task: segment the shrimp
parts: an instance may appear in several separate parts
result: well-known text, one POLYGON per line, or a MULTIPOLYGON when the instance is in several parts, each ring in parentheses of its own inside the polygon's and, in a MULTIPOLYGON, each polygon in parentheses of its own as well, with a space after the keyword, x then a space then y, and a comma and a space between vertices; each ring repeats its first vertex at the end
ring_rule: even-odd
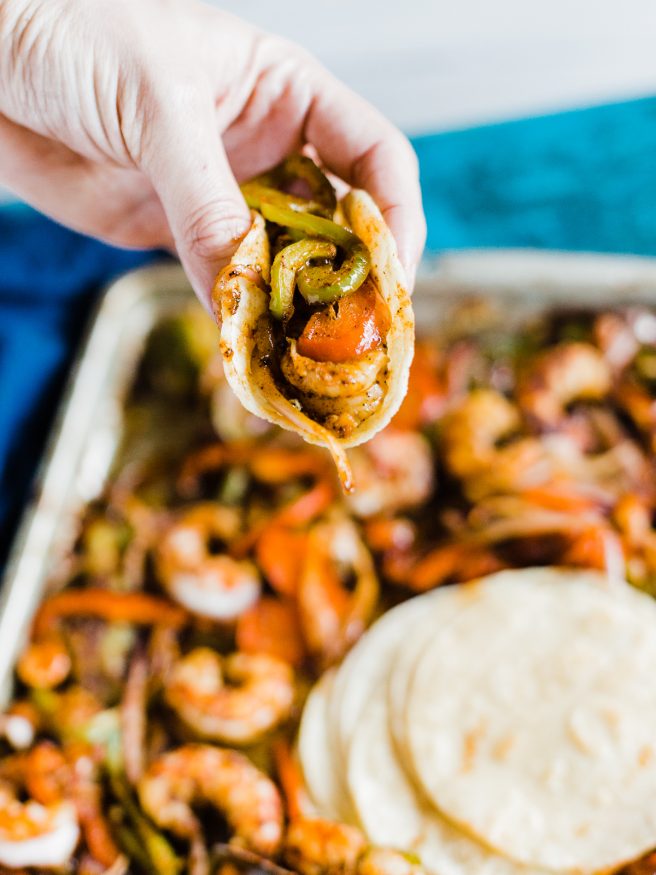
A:
POLYGON ((298 818, 290 824, 284 846, 284 855, 288 864, 301 875, 421 875, 425 871, 412 857, 396 850, 369 845, 364 835, 357 827, 317 818, 298 818))
POLYGON ((609 365, 600 351, 590 344, 581 342, 566 342, 549 349, 537 356, 529 370, 520 381, 517 388, 517 399, 520 407, 541 429, 557 429, 566 417, 566 406, 577 400, 602 400, 611 389, 611 373, 609 365))
POLYGON ((214 553, 213 541, 228 542, 238 534, 240 523, 239 513, 234 509, 204 501, 184 511, 165 533, 156 554, 156 564, 160 579, 171 597, 193 613, 218 620, 233 621, 256 601, 260 593, 260 579, 255 565, 248 560, 237 560, 222 552, 214 553))
POLYGON ((309 411, 340 437, 345 438, 363 421, 373 414, 382 401, 386 377, 387 355, 382 349, 374 350, 353 361, 338 363, 316 361, 298 353, 295 340, 290 340, 288 349, 281 360, 281 369, 286 379, 299 395, 299 399, 305 409, 309 411))
POLYGON ((64 867, 72 857, 80 837, 80 831, 75 807, 71 802, 59 801, 44 805, 32 800, 20 801, 15 792, 9 785, 0 785, 0 865, 11 868, 28 867, 64 867))
POLYGON ((262 654, 236 653, 224 658, 210 648, 198 647, 182 658, 174 667, 165 687, 165 699, 181 720, 200 738, 236 745, 252 744, 289 717, 295 696, 293 671, 288 664, 276 658, 262 654), (226 679, 231 686, 223 685, 226 679))
POLYGON ((138 794, 143 809, 159 827, 169 830, 179 837, 191 839, 198 835, 200 826, 191 806, 195 803, 208 803, 221 811, 234 833, 233 842, 266 856, 276 853, 281 843, 283 830, 283 809, 281 797, 275 784, 243 755, 235 751, 201 744, 188 744, 166 753, 153 762, 138 784, 138 794))
POLYGON ((281 366, 284 376, 292 386, 312 396, 317 395, 323 398, 342 399, 361 394, 369 389, 386 363, 386 355, 381 349, 374 350, 350 362, 317 361, 301 355, 296 348, 296 342, 292 340, 281 362, 281 366))
POLYGON ((498 443, 518 432, 521 426, 521 418, 518 408, 500 393, 491 389, 478 389, 469 393, 462 402, 445 416, 440 434, 446 465, 450 472, 463 481, 467 496, 473 500, 498 492, 518 490, 541 484, 551 476, 551 463, 538 439, 522 438, 499 448, 498 443))
POLYGON ((40 722, 38 712, 29 701, 16 701, 4 713, 0 713, 0 738, 4 738, 14 750, 26 750, 33 744, 40 722))
POLYGON ((56 635, 50 635, 42 639, 31 642, 22 653, 17 664, 17 673, 22 682, 29 687, 40 689, 51 689, 60 685, 69 676, 71 669, 71 659, 68 651, 62 639, 56 635))
POLYGON ((401 431, 388 428, 376 436, 364 446, 355 448, 350 455, 354 480, 355 490, 347 499, 349 507, 357 516, 365 518, 380 513, 391 513, 419 505, 429 497, 434 488, 435 476, 431 449, 427 440, 421 434, 411 431, 401 431))
POLYGON ((317 818, 299 818, 291 823, 287 832, 283 851, 286 862, 301 875, 356 875, 358 868, 358 862, 367 849, 367 842, 365 836, 357 827, 317 818))
POLYGON ((336 518, 330 521, 316 524, 309 532, 307 549, 297 593, 297 601, 302 631, 308 648, 322 663, 330 664, 340 658, 360 636, 371 619, 378 599, 379 586, 372 558, 353 523, 346 518, 336 518), (350 591, 345 584, 354 576, 354 586, 350 591))

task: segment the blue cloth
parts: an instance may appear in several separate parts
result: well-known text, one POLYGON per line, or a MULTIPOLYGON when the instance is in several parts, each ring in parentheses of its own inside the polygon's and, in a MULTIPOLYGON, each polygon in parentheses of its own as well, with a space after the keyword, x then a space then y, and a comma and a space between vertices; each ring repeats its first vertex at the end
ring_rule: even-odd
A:
POLYGON ((102 285, 121 273, 159 257, 153 253, 118 250, 65 229, 27 207, 10 205, 0 208, 0 567, 24 502, 48 433, 66 374, 93 304, 102 285))
MULTIPOLYGON (((418 138, 413 142, 419 156, 428 225, 429 251, 486 246, 532 247, 656 254, 656 100, 652 98, 418 138)), ((152 254, 118 251, 68 231, 24 207, 0 208, 0 561, 28 490, 65 376, 90 309, 100 287, 120 273, 157 257, 152 254)))

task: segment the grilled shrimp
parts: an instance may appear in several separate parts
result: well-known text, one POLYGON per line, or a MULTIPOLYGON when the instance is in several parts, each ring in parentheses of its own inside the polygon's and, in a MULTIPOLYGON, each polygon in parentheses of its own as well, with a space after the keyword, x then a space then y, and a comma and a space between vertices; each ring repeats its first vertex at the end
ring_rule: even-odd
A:
POLYGON ((4 713, 0 713, 0 739, 4 738, 14 750, 26 750, 33 744, 39 724, 39 713, 29 701, 19 701, 13 703, 4 713))
POLYGON ((323 420, 325 424, 341 437, 345 437, 378 408, 384 394, 387 354, 380 348, 351 361, 338 363, 317 361, 299 354, 292 339, 281 361, 281 369, 289 384, 300 393, 300 399, 304 407, 323 420))
POLYGON ((68 651, 63 641, 59 636, 54 635, 30 643, 25 649, 19 659, 17 667, 17 673, 22 682, 30 687, 40 689, 50 689, 60 685, 68 676, 71 670, 71 659, 68 651))
POLYGON ((521 438, 500 448, 499 442, 520 430, 521 420, 518 408, 500 393, 491 389, 478 389, 473 391, 444 418, 441 434, 446 465, 451 473, 465 482, 465 489, 471 499, 475 499, 494 492, 525 488, 541 483, 551 472, 551 465, 539 440, 531 438, 521 438))
POLYGON ((232 621, 256 601, 260 592, 260 582, 256 567, 247 560, 236 560, 227 554, 213 552, 212 541, 227 542, 234 538, 239 531, 239 514, 234 509, 204 501, 183 512, 165 534, 155 556, 160 579, 172 598, 194 613, 219 620, 232 621))
POLYGON ((601 400, 611 389, 611 374, 609 365, 600 351, 590 344, 579 342, 569 342, 560 344, 544 352, 535 359, 527 374, 520 381, 517 388, 517 399, 521 409, 543 429, 556 429, 565 418, 566 406, 577 400, 601 400))
POLYGON ((209 648, 197 648, 182 658, 174 667, 165 687, 165 699, 183 722, 200 738, 238 745, 251 744, 288 718, 294 701, 294 676, 290 667, 281 660, 261 654, 237 653, 225 658, 209 648), (232 685, 224 686, 224 678, 232 685))
POLYGON ((284 846, 284 855, 287 863, 302 875, 421 875, 425 870, 408 856, 396 850, 369 846, 363 833, 357 828, 349 825, 316 818, 299 818, 290 824, 284 846))
POLYGON ((0 865, 10 868, 31 867, 58 867, 67 865, 79 841, 80 832, 75 807, 72 803, 63 800, 44 805, 32 800, 21 802, 9 785, 0 785, 0 865))
POLYGON ((391 513, 421 504, 431 494, 434 484, 434 470, 430 445, 422 435, 411 431, 399 431, 387 428, 361 447, 356 447, 350 454, 355 487, 354 491, 348 498, 348 505, 358 517, 367 517, 380 513, 391 513))
POLYGON ((331 521, 317 524, 310 530, 297 592, 297 601, 302 632, 309 650, 323 664, 329 664, 339 659, 360 636, 371 619, 377 602, 379 586, 372 558, 352 521, 346 518, 337 518, 331 521), (352 588, 346 586, 352 576, 355 582, 352 588))
POLYGON ((283 374, 291 385, 303 392, 327 398, 339 399, 361 394, 371 386, 386 363, 386 354, 380 349, 374 350, 350 362, 316 361, 300 354, 296 348, 296 342, 292 340, 281 362, 283 374))
POLYGON ((194 803, 208 803, 221 811, 234 833, 234 842, 265 856, 274 854, 280 845, 283 827, 283 812, 282 801, 274 783, 244 756, 236 751, 200 744, 189 744, 163 755, 153 762, 138 784, 138 795, 143 808, 156 824, 182 838, 191 839, 198 835, 200 827, 192 809, 194 803))

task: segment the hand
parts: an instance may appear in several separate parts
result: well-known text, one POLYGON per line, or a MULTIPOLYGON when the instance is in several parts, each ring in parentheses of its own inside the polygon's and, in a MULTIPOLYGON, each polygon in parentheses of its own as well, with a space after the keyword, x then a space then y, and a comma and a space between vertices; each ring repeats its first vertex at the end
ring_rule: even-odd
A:
POLYGON ((313 145, 327 168, 352 185, 366 188, 378 203, 396 237, 401 258, 412 278, 424 243, 425 233, 415 156, 406 139, 373 108, 342 85, 299 47, 264 33, 227 14, 192 0, 0 0, 0 183, 61 223, 121 246, 175 248, 200 299, 207 302, 214 274, 224 265, 251 224, 237 183, 270 167, 305 144, 313 145))

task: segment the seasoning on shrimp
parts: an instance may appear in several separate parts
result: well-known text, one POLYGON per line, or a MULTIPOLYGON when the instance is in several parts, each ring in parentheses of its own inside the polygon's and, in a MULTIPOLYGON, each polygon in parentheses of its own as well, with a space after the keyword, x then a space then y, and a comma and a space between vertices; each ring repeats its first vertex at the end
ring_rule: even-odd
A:
POLYGON ((289 718, 294 700, 294 678, 292 670, 286 663, 274 657, 262 654, 235 653, 223 659, 214 651, 208 648, 197 648, 186 655, 174 666, 165 687, 165 699, 185 725, 199 738, 212 740, 231 745, 244 745, 253 744, 274 728, 289 718))
POLYGON ((234 833, 235 842, 266 856, 276 853, 281 841, 283 832, 282 801, 275 784, 243 755, 235 751, 207 745, 188 744, 166 753, 153 762, 138 784, 139 797, 144 810, 156 824, 180 837, 189 839, 199 831, 199 823, 192 809, 195 804, 209 804, 224 815, 234 833))

